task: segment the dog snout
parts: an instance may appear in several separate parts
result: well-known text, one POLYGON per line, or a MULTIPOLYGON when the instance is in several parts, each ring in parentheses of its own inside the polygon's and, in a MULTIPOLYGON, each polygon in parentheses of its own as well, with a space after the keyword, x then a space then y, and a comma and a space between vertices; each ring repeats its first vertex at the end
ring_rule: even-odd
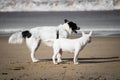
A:
POLYGON ((80 27, 77 27, 77 30, 80 30, 80 27))

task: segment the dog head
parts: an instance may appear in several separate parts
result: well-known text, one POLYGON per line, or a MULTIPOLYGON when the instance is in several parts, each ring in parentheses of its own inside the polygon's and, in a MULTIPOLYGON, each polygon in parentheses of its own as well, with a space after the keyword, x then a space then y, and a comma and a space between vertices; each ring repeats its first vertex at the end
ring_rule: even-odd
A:
POLYGON ((80 30, 80 26, 79 28, 76 23, 73 22, 66 19, 63 21, 68 24, 69 28, 71 28, 72 32, 77 33, 76 29, 77 30, 80 30))
POLYGON ((86 38, 88 43, 92 42, 91 41, 92 31, 90 31, 89 34, 84 34, 86 33, 82 32, 82 36, 86 38))

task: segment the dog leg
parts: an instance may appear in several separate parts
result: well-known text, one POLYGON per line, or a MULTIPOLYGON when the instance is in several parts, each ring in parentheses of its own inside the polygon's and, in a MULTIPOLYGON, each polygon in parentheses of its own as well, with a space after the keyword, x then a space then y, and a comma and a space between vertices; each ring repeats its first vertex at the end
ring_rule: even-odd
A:
POLYGON ((61 58, 61 54, 59 53, 57 56, 57 62, 60 63, 62 62, 61 58))
POLYGON ((62 54, 62 50, 61 48, 57 56, 57 62, 60 63, 62 62, 62 58, 61 60, 62 54))
POLYGON ((75 51, 74 56, 74 64, 78 64, 78 60, 77 60, 79 52, 80 51, 75 51))
POLYGON ((26 39, 26 41, 27 45, 31 52, 31 56, 32 62, 38 62, 39 60, 40 59, 36 59, 35 56, 35 52, 39 45, 39 40, 37 40, 34 38, 30 38, 26 39))
POLYGON ((35 52, 33 52, 35 51, 31 52, 31 56, 32 62, 39 62, 39 59, 36 59, 35 56, 35 52))
POLYGON ((58 64, 55 59, 55 58, 57 54, 58 53, 54 53, 52 59, 54 64, 58 64))

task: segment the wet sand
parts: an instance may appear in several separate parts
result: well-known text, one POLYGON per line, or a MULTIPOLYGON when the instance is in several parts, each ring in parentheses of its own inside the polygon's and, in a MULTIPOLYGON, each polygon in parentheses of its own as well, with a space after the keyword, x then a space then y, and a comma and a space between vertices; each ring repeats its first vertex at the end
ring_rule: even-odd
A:
POLYGON ((92 38, 92 42, 89 44, 80 52, 79 57, 79 63, 78 65, 74 65, 73 62, 73 54, 69 54, 68 52, 64 52, 63 54, 63 58, 64 62, 57 65, 54 65, 51 60, 52 52, 52 48, 48 47, 43 44, 41 44, 39 48, 36 52, 36 57, 41 60, 41 61, 37 63, 33 63, 30 58, 30 53, 26 45, 25 46, 25 42, 19 45, 17 43, 16 45, 8 44, 7 39, 8 41, 8 37, 0 37, 0 80, 120 80, 120 37, 97 37, 92 38))

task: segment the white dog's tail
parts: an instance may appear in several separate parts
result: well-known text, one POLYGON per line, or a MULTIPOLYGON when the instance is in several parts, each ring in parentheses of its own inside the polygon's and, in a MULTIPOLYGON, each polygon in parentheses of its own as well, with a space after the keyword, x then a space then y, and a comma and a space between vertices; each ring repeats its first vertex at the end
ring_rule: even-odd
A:
POLYGON ((24 31, 22 32, 17 32, 13 34, 9 37, 9 41, 8 42, 12 44, 18 44, 16 43, 20 44, 24 41, 22 40, 27 37, 27 38, 31 37, 31 33, 28 31, 24 31))

